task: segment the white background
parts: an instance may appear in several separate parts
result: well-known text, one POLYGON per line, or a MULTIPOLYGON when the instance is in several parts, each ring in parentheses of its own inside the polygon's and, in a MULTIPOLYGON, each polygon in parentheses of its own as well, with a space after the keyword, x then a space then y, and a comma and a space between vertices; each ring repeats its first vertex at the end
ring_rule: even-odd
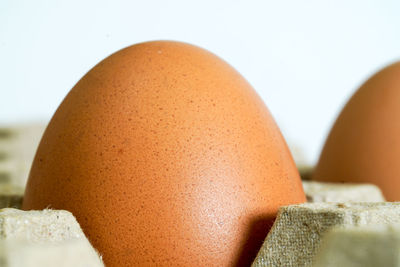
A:
POLYGON ((0 124, 35 121, 48 121, 59 104, 67 93, 88 70, 108 55, 124 47, 138 42, 160 39, 178 40, 195 44, 214 52, 235 67, 254 87, 264 100, 274 116, 289 144, 302 150, 305 162, 312 164, 316 161, 326 136, 339 111, 359 85, 369 76, 382 67, 400 58, 400 1, 320 1, 219 1, 213 0, 187 1, 41 1, 0 0, 0 124))

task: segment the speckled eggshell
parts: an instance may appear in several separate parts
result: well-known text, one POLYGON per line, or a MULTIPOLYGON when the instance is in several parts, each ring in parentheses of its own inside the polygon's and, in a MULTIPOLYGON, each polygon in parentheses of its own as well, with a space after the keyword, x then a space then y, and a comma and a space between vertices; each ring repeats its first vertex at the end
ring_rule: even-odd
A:
POLYGON ((331 182, 372 183, 379 186, 388 201, 400 201, 400 61, 383 69, 368 80, 350 99, 337 119, 328 137, 315 170, 312 177, 313 180, 331 182))
POLYGON ((144 266, 226 266, 249 265, 261 245, 280 206, 303 202, 305 198, 297 170, 281 133, 263 102, 244 78, 225 62, 206 50, 180 42, 156 41, 131 46, 112 55, 101 62, 85 75, 69 93, 54 115, 41 141, 31 171, 24 198, 23 209, 42 209, 48 207, 72 211, 95 247, 102 254, 107 267, 144 266))

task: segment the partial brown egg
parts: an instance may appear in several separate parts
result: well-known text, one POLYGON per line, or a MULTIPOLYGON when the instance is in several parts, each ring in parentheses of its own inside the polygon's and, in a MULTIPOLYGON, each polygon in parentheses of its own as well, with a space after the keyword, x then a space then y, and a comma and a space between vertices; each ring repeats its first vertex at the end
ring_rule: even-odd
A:
POLYGON ((400 201, 400 166, 399 162, 400 154, 400 62, 399 62, 385 68, 370 78, 350 99, 337 119, 328 137, 315 170, 312 177, 313 180, 331 182, 372 183, 379 186, 388 201, 400 201))
POLYGON ((139 44, 123 49, 102 61, 85 75, 70 92, 55 113, 41 141, 31 170, 22 209, 42 209, 47 207, 70 210, 75 215, 92 243, 101 253, 107 267, 136 266, 226 266, 249 265, 259 249, 280 206, 303 202, 305 198, 298 172, 282 135, 265 105, 246 80, 228 64, 208 51, 185 43, 165 41, 158 41, 139 44))

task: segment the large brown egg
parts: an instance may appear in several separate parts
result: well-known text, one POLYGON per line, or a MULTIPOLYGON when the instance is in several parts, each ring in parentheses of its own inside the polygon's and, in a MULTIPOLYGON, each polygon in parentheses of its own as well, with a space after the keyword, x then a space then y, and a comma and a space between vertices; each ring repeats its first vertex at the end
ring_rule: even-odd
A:
POLYGON ((333 182, 372 183, 378 185, 382 190, 387 200, 392 201, 400 201, 400 92, 400 61, 380 71, 367 81, 353 96, 341 112, 328 137, 313 175, 314 180, 333 182))
POLYGON ((160 41, 138 44, 119 51, 101 62, 85 75, 69 93, 54 115, 41 141, 31 170, 22 209, 42 209, 48 207, 72 211, 92 243, 102 254, 107 267, 138 266, 224 266, 249 265, 266 235, 279 206, 306 201, 299 176, 281 133, 263 102, 244 78, 224 61, 207 51, 191 45, 177 42, 160 41))

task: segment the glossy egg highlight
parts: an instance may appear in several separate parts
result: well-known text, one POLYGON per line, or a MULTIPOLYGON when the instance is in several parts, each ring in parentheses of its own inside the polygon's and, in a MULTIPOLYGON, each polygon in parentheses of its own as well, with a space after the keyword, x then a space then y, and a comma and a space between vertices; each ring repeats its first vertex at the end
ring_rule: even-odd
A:
POLYGON ((348 102, 337 119, 328 137, 315 170, 312 177, 313 180, 329 182, 371 183, 379 186, 388 201, 400 201, 400 166, 399 162, 400 154, 400 61, 387 67, 377 73, 364 83, 348 102))
POLYGON ((265 105, 246 80, 228 64, 210 52, 185 43, 166 41, 155 41, 130 46, 106 58, 86 74, 69 93, 56 111, 43 136, 30 173, 22 209, 42 209, 47 207, 69 210, 75 215, 92 244, 102 255, 107 267, 138 266, 228 266, 249 265, 263 242, 280 206, 303 202, 305 198, 298 172, 282 135, 265 105))

